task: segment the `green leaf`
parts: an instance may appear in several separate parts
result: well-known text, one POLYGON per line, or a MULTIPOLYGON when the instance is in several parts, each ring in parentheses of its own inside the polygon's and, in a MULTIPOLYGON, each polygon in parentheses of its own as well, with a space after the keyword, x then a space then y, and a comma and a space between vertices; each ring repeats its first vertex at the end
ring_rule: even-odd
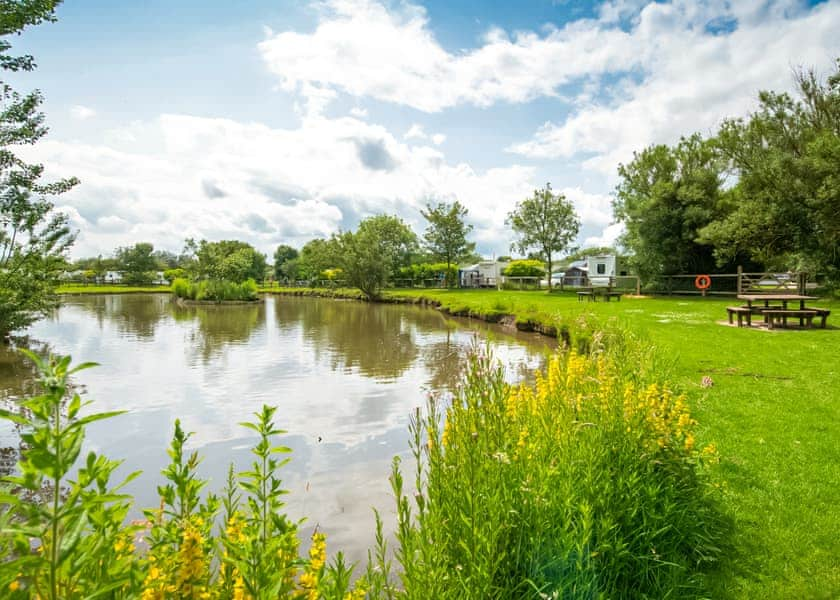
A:
POLYGON ((31 425, 30 421, 24 417, 16 413, 14 413, 4 409, 0 409, 0 418, 11 421, 18 424, 23 425, 31 425))

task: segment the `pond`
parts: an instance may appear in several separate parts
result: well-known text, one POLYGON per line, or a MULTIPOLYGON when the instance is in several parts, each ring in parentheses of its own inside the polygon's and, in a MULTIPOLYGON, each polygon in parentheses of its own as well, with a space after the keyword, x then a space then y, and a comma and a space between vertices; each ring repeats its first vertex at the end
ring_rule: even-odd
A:
MULTIPOLYGON (((293 297, 269 297, 257 305, 179 307, 163 294, 70 296, 52 318, 36 323, 18 343, 36 351, 71 354, 75 362, 96 361, 101 366, 78 373, 75 382, 96 411, 127 410, 127 414, 89 427, 87 446, 114 459, 125 459, 124 473, 141 468, 144 474, 127 487, 140 508, 159 506, 160 471, 167 463, 166 449, 177 417, 191 433, 190 448, 202 454, 201 475, 211 479, 210 489, 220 490, 231 462, 240 470, 248 464, 253 435, 237 424, 250 419, 262 404, 277 405, 276 423, 287 432, 280 441, 294 450, 282 472, 289 513, 294 519, 306 515, 305 534, 317 526, 328 534, 331 550, 342 549, 353 560, 363 559, 373 540, 373 506, 381 510, 387 526, 393 524, 393 504, 387 479, 393 455, 407 455, 408 419, 414 407, 423 406, 429 393, 446 395, 455 388, 471 345, 491 342, 494 355, 505 365, 507 377, 515 382, 540 365, 556 342, 535 334, 517 334, 492 325, 448 317, 428 308, 293 297)), ((19 353, 0 347, 0 396, 9 401, 33 392, 33 370, 19 353)), ((15 451, 14 431, 4 423, 0 433, 6 463, 15 451)))

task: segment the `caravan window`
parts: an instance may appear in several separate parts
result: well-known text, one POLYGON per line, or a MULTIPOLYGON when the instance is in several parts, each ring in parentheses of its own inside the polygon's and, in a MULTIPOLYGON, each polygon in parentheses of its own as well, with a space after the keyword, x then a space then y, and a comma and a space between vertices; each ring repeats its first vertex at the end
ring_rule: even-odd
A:
POLYGON ((604 263, 598 263, 597 266, 597 273, 600 274, 605 274, 606 270, 606 264, 604 263))

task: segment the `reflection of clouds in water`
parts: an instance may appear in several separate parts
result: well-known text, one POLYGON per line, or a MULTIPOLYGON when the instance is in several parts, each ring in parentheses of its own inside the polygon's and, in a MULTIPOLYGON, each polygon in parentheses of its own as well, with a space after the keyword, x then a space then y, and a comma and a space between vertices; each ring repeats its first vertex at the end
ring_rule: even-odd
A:
POLYGON ((494 355, 505 364, 509 380, 520 379, 522 367, 536 368, 552 343, 531 334, 507 334, 497 327, 447 318, 432 309, 296 298, 267 298, 264 305, 177 309, 166 296, 140 296, 75 298, 60 310, 57 318, 34 325, 31 337, 48 341, 56 352, 73 354, 76 360, 95 360, 103 366, 79 374, 98 410, 129 410, 128 414, 90 428, 87 445, 115 458, 126 458, 125 471, 141 468, 145 474, 130 484, 140 506, 156 506, 155 488, 167 459, 165 451, 177 416, 186 430, 196 432, 189 445, 205 455, 201 470, 213 478, 212 489, 220 489, 231 459, 242 469, 247 463, 248 432, 237 424, 249 420, 262 404, 278 405, 277 424, 289 432, 283 441, 296 449, 282 476, 292 493, 287 497, 292 516, 310 515, 310 527, 320 522, 338 545, 354 555, 371 544, 372 520, 370 505, 390 511, 387 480, 391 456, 407 450, 407 417, 415 407, 424 405, 427 391, 452 391, 466 365, 466 354, 474 343, 482 347, 490 338, 494 355))

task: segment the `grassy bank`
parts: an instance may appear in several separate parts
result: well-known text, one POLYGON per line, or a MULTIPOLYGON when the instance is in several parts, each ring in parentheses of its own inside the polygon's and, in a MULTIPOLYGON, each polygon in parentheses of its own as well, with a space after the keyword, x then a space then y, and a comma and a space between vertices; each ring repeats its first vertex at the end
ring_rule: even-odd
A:
MULTIPOLYGON (((722 459, 719 475, 725 511, 735 521, 735 553, 715 580, 715 597, 834 598, 840 595, 840 464, 837 460, 840 414, 840 330, 840 301, 817 301, 816 305, 832 309, 828 329, 768 332, 722 326, 730 299, 668 298, 625 298, 620 302, 578 302, 575 295, 534 292, 464 290, 390 291, 385 300, 415 302, 419 300, 439 305, 448 312, 498 320, 504 315, 513 315, 520 327, 548 329, 558 322, 571 324, 584 313, 631 328, 658 348, 663 373, 687 392, 692 411, 701 425, 698 443, 716 443, 722 459)), ((357 297, 358 293, 348 290, 346 296, 357 297)))
POLYGON ((156 285, 152 286, 133 286, 111 285, 62 285, 57 288, 56 293, 63 295, 98 294, 113 294, 136 293, 171 293, 169 286, 156 285))

